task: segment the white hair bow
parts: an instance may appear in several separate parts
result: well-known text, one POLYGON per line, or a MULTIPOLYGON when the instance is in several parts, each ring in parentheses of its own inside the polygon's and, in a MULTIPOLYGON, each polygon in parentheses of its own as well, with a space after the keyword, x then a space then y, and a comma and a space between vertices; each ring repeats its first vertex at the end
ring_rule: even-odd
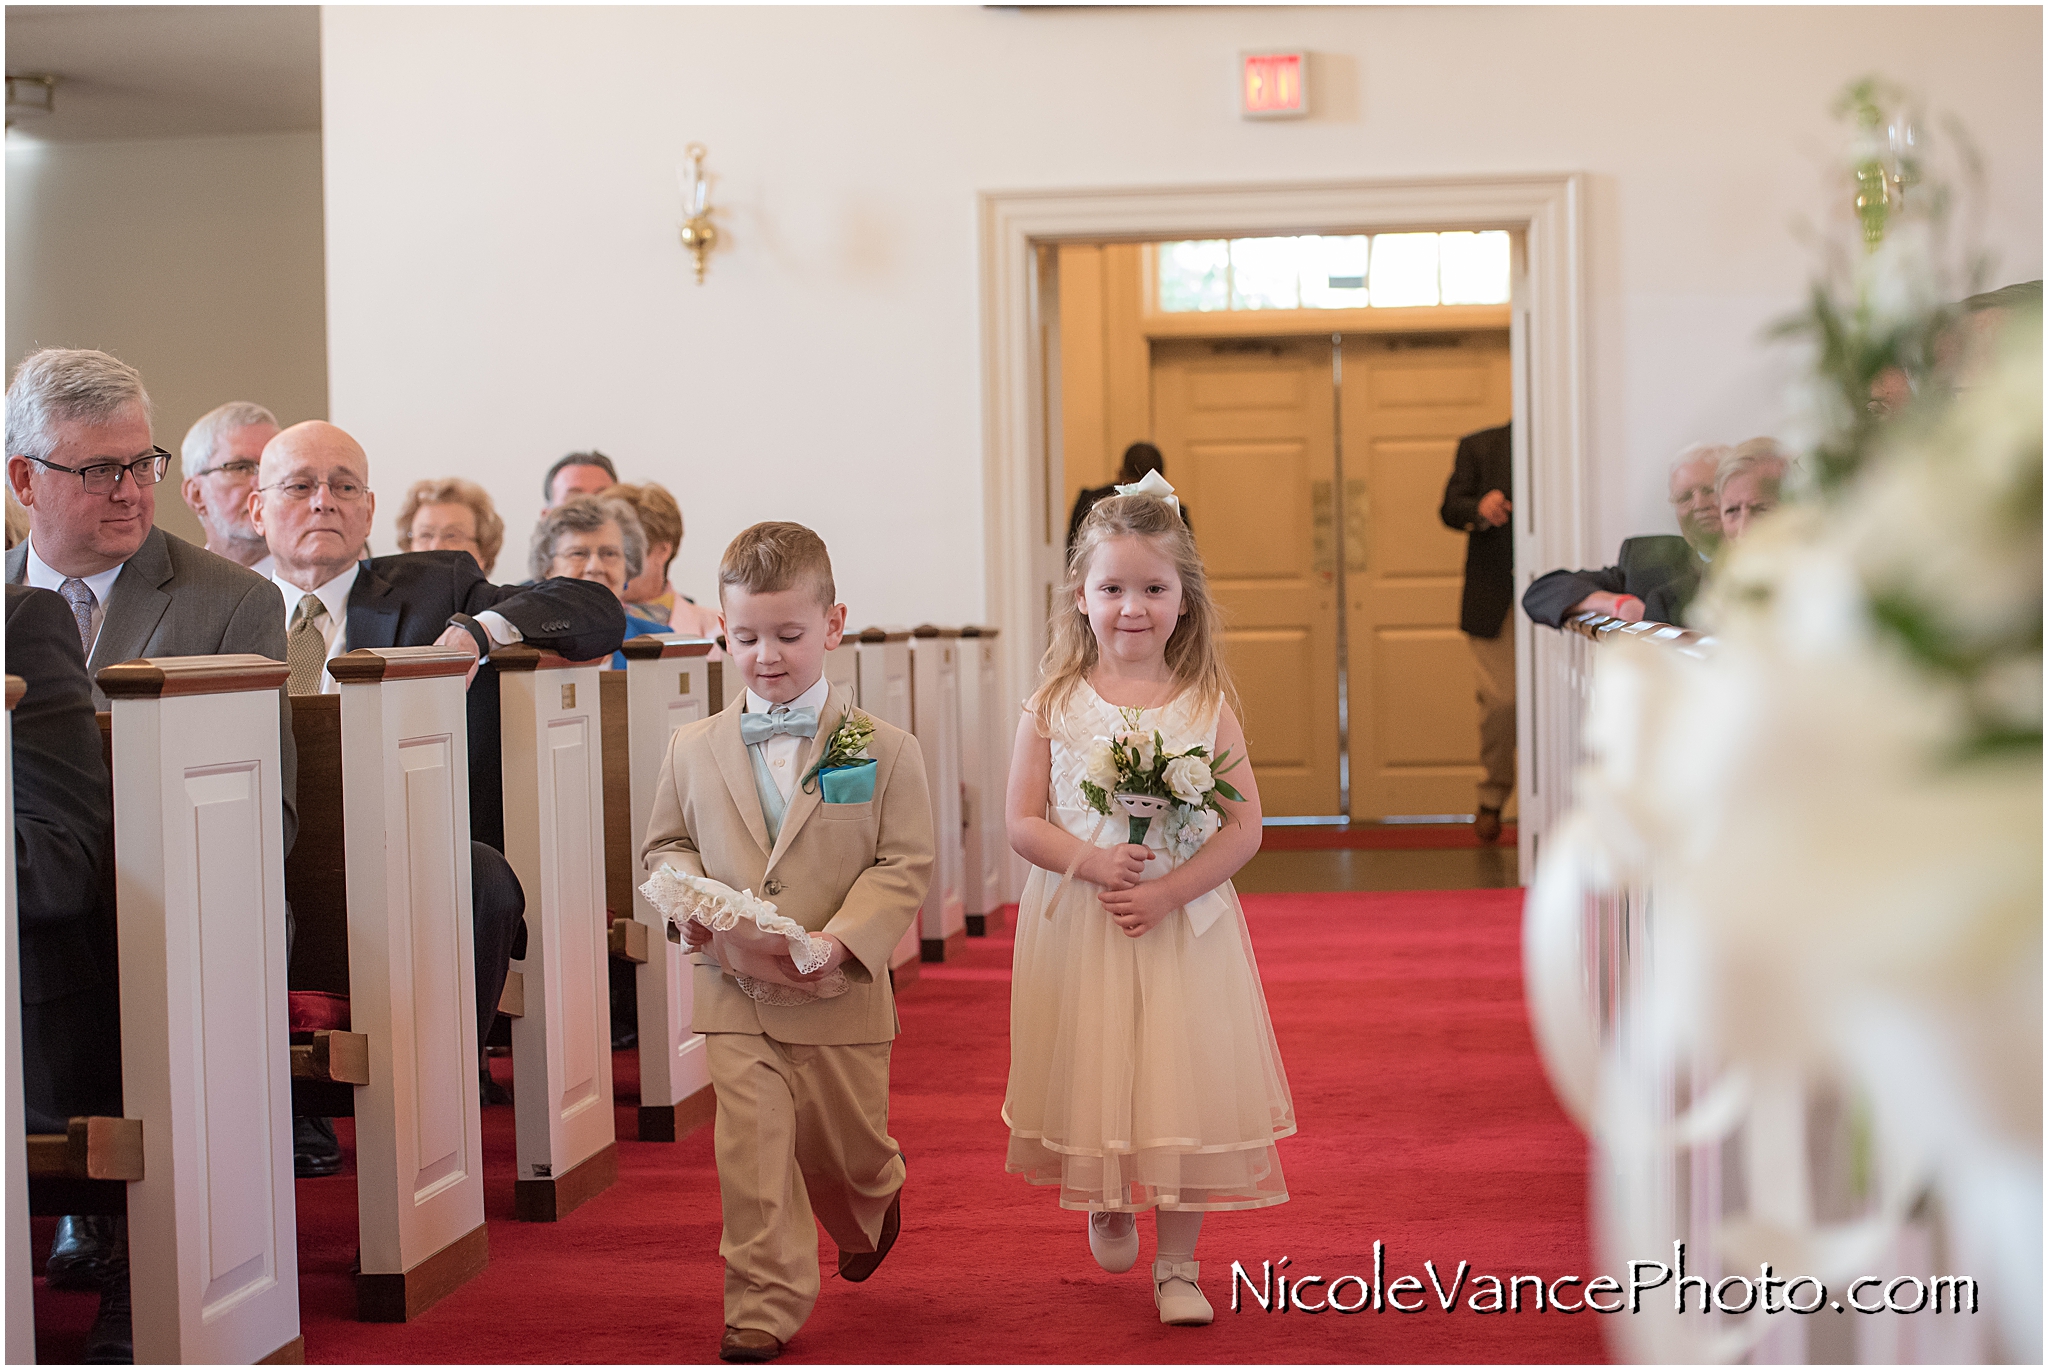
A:
POLYGON ((1175 509, 1179 510, 1179 502, 1173 488, 1157 470, 1150 471, 1138 482, 1114 486, 1119 496, 1142 495, 1160 499, 1175 509))

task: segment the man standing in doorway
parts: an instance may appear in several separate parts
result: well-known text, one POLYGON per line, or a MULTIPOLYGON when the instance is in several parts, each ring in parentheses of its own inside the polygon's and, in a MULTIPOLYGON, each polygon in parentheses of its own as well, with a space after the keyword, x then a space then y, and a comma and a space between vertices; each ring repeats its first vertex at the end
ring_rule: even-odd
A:
POLYGON ((1481 842, 1497 842, 1502 828, 1502 811, 1515 786, 1516 734, 1516 689, 1513 630, 1508 618, 1513 602, 1511 508, 1511 424, 1472 433, 1460 441, 1439 514, 1445 526, 1468 534, 1460 624, 1473 652, 1480 718, 1480 757, 1485 773, 1478 788, 1474 829, 1481 842))

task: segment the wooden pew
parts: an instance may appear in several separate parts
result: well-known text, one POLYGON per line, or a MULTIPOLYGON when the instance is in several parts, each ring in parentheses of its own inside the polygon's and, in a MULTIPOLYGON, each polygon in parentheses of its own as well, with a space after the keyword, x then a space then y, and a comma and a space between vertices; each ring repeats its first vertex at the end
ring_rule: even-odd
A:
MULTIPOLYGON (((869 626, 856 636, 856 662, 857 700, 862 710, 906 731, 914 731, 910 631, 869 626)), ((891 955, 891 978, 899 988, 915 981, 922 948, 920 920, 914 920, 891 955)))
POLYGON ((921 959, 940 963, 965 935, 960 702, 960 630, 926 624, 914 629, 911 638, 911 695, 913 727, 923 758, 934 819, 935 857, 930 888, 918 919, 921 959))
POLYGON ((300 1108, 324 1092, 327 1108, 354 1113, 360 1236, 357 1315, 362 1321, 408 1322, 481 1271, 488 1262, 478 1093, 466 703, 467 656, 442 647, 352 650, 328 663, 340 693, 294 699, 294 732, 299 751, 299 834, 291 860, 299 986, 348 994, 353 1039, 328 1038, 322 1073, 320 1041, 295 1064, 300 1108), (337 1059, 336 1043, 351 1048, 359 1069, 337 1059))
MULTIPOLYGON (((841 645, 826 654, 824 675, 832 686, 845 689, 858 705, 859 699, 858 656, 858 636, 850 632, 843 635, 841 645)), ((733 688, 740 688, 736 679, 733 688)))
POLYGON ((282 806, 275 709, 286 666, 252 655, 138 660, 104 668, 97 681, 112 703, 116 883, 124 1120, 75 1120, 62 1149, 44 1146, 49 1162, 88 1176, 125 1176, 136 1362, 301 1361, 288 1069, 282 806))
MULTIPOLYGON (((33 1363, 35 1352, 26 1140, 19 1125, 6 1127, 5 1148, 5 1355, 9 1364, 33 1363)), ((5 1035, 4 1118, 17 1121, 25 1116, 21 1040, 18 916, 16 904, 11 733, 13 711, 26 692, 26 681, 10 674, 4 683, 8 725, 4 734, 6 785, 4 801, 6 822, 4 926, 5 947, 4 1004, 0 1004, 5 1035)))
POLYGON ((654 794, 672 734, 677 728, 720 711, 724 689, 723 663, 708 659, 715 643, 678 633, 631 638, 624 646, 628 669, 602 673, 605 744, 606 873, 609 907, 621 916, 612 923, 613 954, 635 962, 640 1092, 637 1138, 643 1141, 677 1141, 713 1117, 715 1108, 702 1036, 690 1032, 691 980, 687 951, 667 939, 664 918, 636 890, 643 877, 638 852, 651 818, 654 794))
POLYGON ((611 1073, 600 662, 577 663, 532 647, 517 645, 492 652, 500 674, 506 854, 526 894, 527 955, 512 967, 521 977, 524 1012, 512 1024, 517 1166, 515 1212, 521 1220, 554 1222, 618 1178, 611 1073))
POLYGON ((1006 823, 1007 766, 1018 721, 1014 711, 1004 710, 996 642, 998 628, 968 626, 961 630, 960 684, 963 850, 963 903, 966 935, 977 937, 1001 931, 1010 854, 1006 823))

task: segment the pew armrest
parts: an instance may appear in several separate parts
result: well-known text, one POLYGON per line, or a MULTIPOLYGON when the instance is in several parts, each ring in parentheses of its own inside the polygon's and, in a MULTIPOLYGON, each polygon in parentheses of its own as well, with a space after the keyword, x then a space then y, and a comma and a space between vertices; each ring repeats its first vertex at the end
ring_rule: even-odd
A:
POLYGON ((368 1042, 366 1035, 351 1031, 315 1031, 313 1043, 293 1045, 291 1049, 291 1074, 293 1078, 360 1085, 370 1084, 368 1042))
POLYGON ((619 918, 609 924, 608 939, 610 954, 613 958, 642 965, 649 960, 648 930, 646 925, 635 918, 619 918))
POLYGON ((144 1178, 143 1124, 140 1119, 108 1117, 77 1117, 70 1119, 66 1134, 30 1135, 27 1139, 28 1172, 32 1178, 84 1179, 135 1182, 144 1178))

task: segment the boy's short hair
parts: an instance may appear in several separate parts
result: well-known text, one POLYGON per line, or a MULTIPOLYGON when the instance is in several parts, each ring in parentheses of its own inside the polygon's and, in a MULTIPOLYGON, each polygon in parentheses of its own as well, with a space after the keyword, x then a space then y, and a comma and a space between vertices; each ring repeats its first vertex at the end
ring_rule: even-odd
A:
POLYGON ((728 546, 722 558, 719 575, 721 603, 726 589, 735 585, 752 593, 773 593, 806 584, 820 596, 820 604, 829 611, 836 602, 836 590, 829 554, 823 541, 814 531, 794 522, 762 522, 743 530, 728 546))

